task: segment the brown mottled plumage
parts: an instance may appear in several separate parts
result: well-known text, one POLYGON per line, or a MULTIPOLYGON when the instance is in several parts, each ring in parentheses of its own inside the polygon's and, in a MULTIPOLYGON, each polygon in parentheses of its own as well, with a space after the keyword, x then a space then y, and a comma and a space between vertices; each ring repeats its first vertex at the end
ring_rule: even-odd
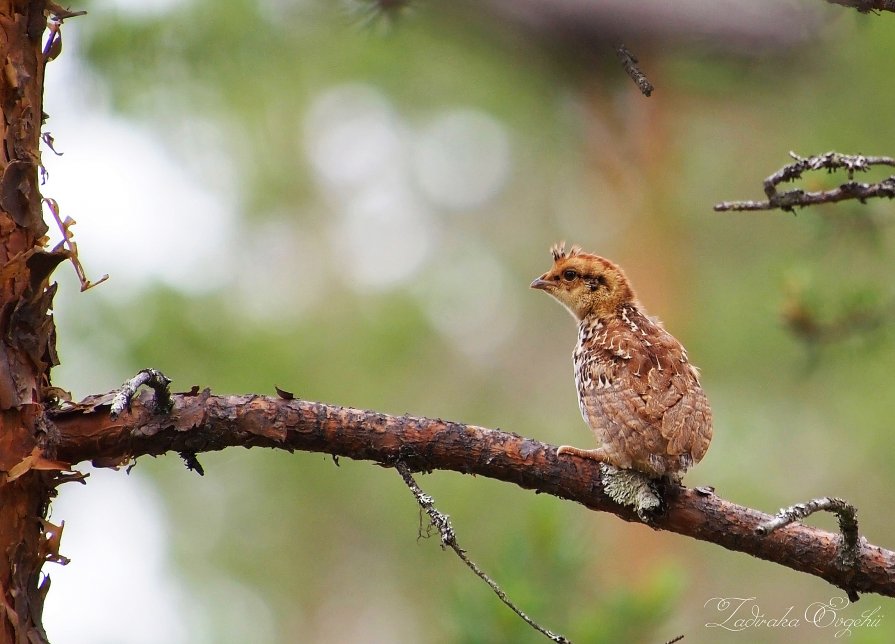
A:
POLYGON ((698 371, 688 360, 686 350, 657 320, 646 316, 621 268, 604 258, 584 252, 575 245, 568 253, 562 243, 552 248, 554 264, 551 270, 532 282, 531 287, 545 291, 565 306, 579 322, 578 340, 573 356, 580 411, 602 446, 590 451, 562 445, 557 452, 598 460, 620 468, 637 470, 652 478, 665 477, 678 480, 689 467, 701 460, 708 448, 712 435, 712 419, 709 404, 699 382, 698 371))

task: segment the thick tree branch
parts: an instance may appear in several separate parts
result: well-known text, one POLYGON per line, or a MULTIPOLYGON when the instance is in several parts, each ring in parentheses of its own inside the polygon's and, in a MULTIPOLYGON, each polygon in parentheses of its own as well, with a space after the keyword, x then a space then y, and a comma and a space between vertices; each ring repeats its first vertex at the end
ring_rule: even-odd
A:
MULTIPOLYGON (((399 461, 416 471, 442 469, 486 476, 580 503, 593 510, 610 512, 628 521, 639 521, 632 509, 615 504, 604 494, 598 463, 580 459, 557 458, 554 446, 510 433, 436 419, 385 414, 306 401, 258 396, 217 396, 195 390, 186 394, 174 394, 171 414, 159 415, 147 394, 133 400, 131 411, 111 420, 109 410, 113 394, 88 398, 80 404, 67 404, 51 414, 59 436, 55 453, 46 456, 72 464, 91 459, 99 465, 122 465, 141 455, 159 455, 169 451, 196 453, 219 450, 232 446, 261 447, 319 452, 393 465, 399 461)), ((758 529, 774 517, 727 501, 705 488, 695 489, 670 486, 663 489, 668 511, 650 524, 654 529, 675 532, 818 576, 851 593, 861 592, 895 596, 895 553, 861 541, 855 566, 846 569, 837 563, 841 536, 794 522, 763 536, 758 529)))

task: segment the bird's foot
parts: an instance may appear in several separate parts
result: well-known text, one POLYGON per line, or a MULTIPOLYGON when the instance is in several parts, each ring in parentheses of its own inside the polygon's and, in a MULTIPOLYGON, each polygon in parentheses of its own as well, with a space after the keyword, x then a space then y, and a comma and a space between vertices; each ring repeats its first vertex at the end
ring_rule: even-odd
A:
POLYGON ((575 456, 604 463, 609 463, 610 461, 609 456, 603 448, 599 448, 588 450, 578 448, 566 445, 563 445, 557 448, 557 455, 569 454, 575 456))
POLYGON ((639 517, 643 522, 648 523, 663 510, 663 502, 654 481, 644 474, 635 470, 618 468, 603 462, 601 466, 603 489, 607 496, 618 504, 633 507, 639 517))

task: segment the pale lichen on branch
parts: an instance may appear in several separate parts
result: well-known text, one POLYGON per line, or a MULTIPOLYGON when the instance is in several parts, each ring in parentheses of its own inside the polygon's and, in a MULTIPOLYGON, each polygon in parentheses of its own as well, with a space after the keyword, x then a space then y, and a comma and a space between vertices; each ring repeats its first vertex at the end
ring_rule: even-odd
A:
MULTIPOLYGON (((110 410, 110 417, 116 419, 125 411, 130 409, 131 402, 138 388, 143 385, 150 387, 154 393, 154 403, 157 413, 167 413, 172 408, 173 404, 169 387, 171 380, 159 371, 150 367, 142 370, 134 377, 125 382, 112 400, 110 410)), ((188 468, 197 470, 200 474, 205 474, 201 467, 192 467, 189 461, 187 462, 188 468)), ((183 458, 189 460, 183 455, 184 451, 180 451, 183 458)), ((191 455, 195 460, 195 453, 191 455)))

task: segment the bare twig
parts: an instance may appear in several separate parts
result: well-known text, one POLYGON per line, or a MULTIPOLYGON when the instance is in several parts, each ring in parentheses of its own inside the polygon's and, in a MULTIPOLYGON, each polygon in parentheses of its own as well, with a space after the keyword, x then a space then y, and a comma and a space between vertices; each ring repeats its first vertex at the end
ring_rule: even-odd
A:
POLYGON ((768 198, 764 201, 736 201, 722 202, 714 206, 715 211, 748 211, 780 209, 791 212, 796 207, 838 202, 843 200, 856 199, 863 203, 870 198, 895 198, 895 174, 877 183, 860 183, 853 180, 854 172, 865 172, 875 165, 895 166, 895 159, 890 157, 855 155, 845 155, 833 151, 820 155, 802 157, 793 152, 789 154, 796 162, 784 166, 764 180, 764 191, 768 198), (795 189, 779 193, 776 188, 780 183, 798 180, 805 171, 813 171, 822 169, 831 172, 844 169, 847 173, 848 181, 833 189, 811 192, 795 189))
MULTIPOLYGON (((780 510, 774 518, 758 526, 755 531, 761 535, 766 535, 782 527, 804 518, 818 511, 828 511, 836 514, 841 532, 841 541, 837 558, 837 564, 845 570, 853 568, 860 557, 860 539, 859 535, 856 508, 842 499, 833 497, 822 497, 804 503, 800 503, 780 510)), ((854 602, 858 599, 857 592, 846 588, 849 593, 849 599, 854 602)))
POLYGON ((65 154, 56 150, 54 146, 55 140, 50 131, 41 133, 41 139, 44 143, 55 155, 60 157, 65 154))
POLYGON ((93 283, 88 280, 85 272, 78 255, 78 248, 76 243, 72 240, 73 234, 70 229, 76 222, 68 216, 63 222, 60 215, 58 203, 53 198, 44 198, 43 201, 47 206, 58 225, 63 239, 57 247, 62 246, 66 246, 69 254, 69 258, 73 265, 80 283, 80 290, 83 292, 109 279, 109 274, 103 275, 97 282, 93 283))
POLYGON ((895 12, 895 0, 827 0, 828 2, 856 9, 859 13, 875 13, 883 11, 895 12))
POLYGON ((622 42, 616 47, 616 52, 626 72, 639 88, 642 94, 649 97, 653 91, 654 87, 639 67, 638 65, 639 61, 627 47, 622 42))
POLYGON ((513 603, 502 588, 473 562, 459 545, 448 515, 443 514, 435 507, 433 498, 423 492, 415 481, 409 468, 402 462, 398 461, 395 466, 407 486, 413 494, 421 508, 429 516, 431 523, 438 531, 441 537, 442 547, 450 547, 469 569, 487 584, 502 602, 509 607, 512 611, 533 628, 555 642, 570 644, 570 640, 543 627, 533 620, 513 603))
MULTIPOLYGON (((112 421, 108 410, 114 395, 93 396, 79 403, 64 402, 49 414, 57 430, 54 458, 72 464, 91 459, 118 465, 143 455, 158 455, 169 451, 201 453, 233 446, 302 450, 375 461, 391 466, 399 461, 416 471, 440 469, 485 476, 583 504, 593 510, 612 513, 627 521, 641 522, 632 508, 613 502, 605 492, 599 463, 580 459, 559 459, 553 446, 510 433, 431 418, 396 416, 315 402, 254 395, 216 396, 198 390, 174 395, 172 412, 160 416, 151 402, 135 396, 129 414, 112 421)), ((854 567, 845 571, 836 561, 842 539, 840 535, 798 523, 762 536, 755 529, 775 517, 722 499, 706 487, 696 490, 669 484, 659 487, 667 510, 651 520, 649 527, 688 536, 820 577, 848 591, 895 596, 895 552, 863 543, 854 567)))
POLYGON ((181 451, 179 454, 188 470, 195 471, 199 476, 204 476, 205 472, 203 467, 199 461, 195 452, 181 451))
POLYGON ((61 37, 62 39, 61 27, 65 19, 88 14, 86 11, 72 11, 57 4, 49 0, 46 3, 48 38, 43 50, 43 56, 49 60, 56 58, 61 51, 61 37))
MULTIPOLYGON (((173 404, 170 391, 168 387, 171 381, 159 371, 151 368, 142 370, 134 377, 124 383, 112 400, 109 414, 112 419, 116 419, 126 410, 130 410, 132 400, 138 388, 142 385, 148 385, 155 393, 154 403, 155 409, 158 413, 167 413, 172 408, 173 404)), ((191 466, 193 463, 183 453, 191 453, 186 450, 180 451, 189 469, 196 469, 200 474, 204 474, 200 465, 196 468, 191 466)), ((197 466, 196 454, 192 451, 192 458, 197 466)))

